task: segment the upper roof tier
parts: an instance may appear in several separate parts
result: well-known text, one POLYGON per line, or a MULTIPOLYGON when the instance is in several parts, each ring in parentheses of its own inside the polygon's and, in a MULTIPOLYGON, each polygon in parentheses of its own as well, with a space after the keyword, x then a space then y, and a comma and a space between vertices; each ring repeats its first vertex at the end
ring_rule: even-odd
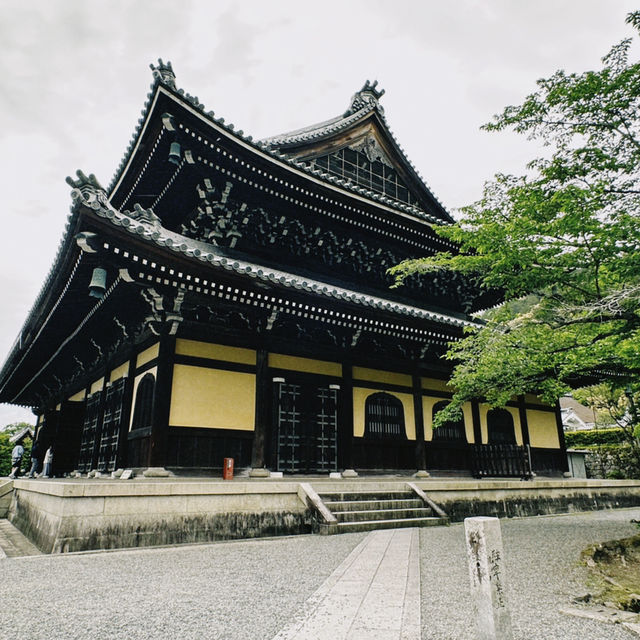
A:
POLYGON ((352 96, 348 109, 342 114, 326 121, 262 140, 271 149, 277 149, 288 157, 309 166, 323 170, 335 177, 347 180, 372 192, 428 211, 444 222, 452 222, 451 216, 433 194, 417 171, 392 133, 379 100, 386 91, 377 89, 377 81, 371 83, 368 79, 361 89, 352 96))
MULTIPOLYGON (((146 168, 153 169, 148 147, 158 142, 149 138, 154 112, 161 108, 171 111, 183 107, 196 112, 199 117, 198 128, 208 125, 213 134, 222 133, 227 141, 252 150, 255 157, 268 160, 271 167, 289 174, 294 179, 320 181, 347 196, 355 196, 385 210, 399 212, 416 220, 433 224, 452 223, 451 216, 428 188, 392 134, 379 101, 384 92, 377 89, 377 83, 367 83, 352 97, 348 110, 342 115, 322 123, 260 141, 256 141, 206 109, 200 101, 177 87, 172 65, 159 60, 158 65, 152 65, 154 84, 128 149, 108 189, 112 201, 117 205, 125 201, 124 190, 133 196, 150 192, 141 188, 136 191, 136 180, 146 168), (144 166, 136 167, 136 155, 143 160, 144 166)), ((141 203, 151 207, 153 201, 141 203)))

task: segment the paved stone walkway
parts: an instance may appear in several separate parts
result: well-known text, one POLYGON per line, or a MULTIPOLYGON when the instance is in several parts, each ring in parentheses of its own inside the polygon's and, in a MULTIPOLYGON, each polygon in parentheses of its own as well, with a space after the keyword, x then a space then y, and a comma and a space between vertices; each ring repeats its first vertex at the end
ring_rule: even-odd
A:
POLYGON ((26 556, 42 555, 42 552, 34 545, 12 524, 6 519, 0 519, 0 558, 7 557, 12 558, 26 556))
POLYGON ((420 640, 420 594, 419 529, 397 529, 372 532, 360 543, 307 602, 291 624, 275 636, 274 640, 367 640, 420 640))

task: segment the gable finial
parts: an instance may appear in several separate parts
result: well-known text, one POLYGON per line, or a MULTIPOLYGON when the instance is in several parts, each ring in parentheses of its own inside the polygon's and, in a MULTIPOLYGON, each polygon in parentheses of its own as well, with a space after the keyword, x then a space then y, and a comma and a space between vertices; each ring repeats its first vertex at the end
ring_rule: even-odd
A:
POLYGON ((367 79, 362 88, 352 96, 350 106, 345 115, 349 115, 366 107, 371 108, 377 108, 379 111, 384 112, 383 108, 379 103, 379 99, 384 95, 385 91, 384 89, 380 90, 377 89, 378 81, 376 80, 372 83, 367 79))
POLYGON ((165 63, 159 57, 157 66, 152 63, 149 65, 152 71, 153 78, 161 83, 170 87, 175 90, 176 88, 175 78, 176 79, 170 60, 165 63))

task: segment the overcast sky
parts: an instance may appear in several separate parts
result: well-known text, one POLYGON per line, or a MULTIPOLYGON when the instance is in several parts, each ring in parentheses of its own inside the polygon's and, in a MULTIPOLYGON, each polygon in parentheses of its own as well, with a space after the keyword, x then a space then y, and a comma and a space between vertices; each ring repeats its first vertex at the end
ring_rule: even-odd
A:
MULTIPOLYGON (((208 109, 258 139, 321 121, 344 112, 353 93, 369 78, 387 91, 381 101, 393 132, 434 193, 450 211, 480 198, 483 183, 498 171, 517 173, 537 151, 525 139, 509 134, 484 133, 478 128, 508 104, 516 104, 535 88, 535 80, 562 68, 569 72, 597 68, 610 45, 633 34, 623 19, 638 3, 624 0, 323 0, 319 1, 144 0, 3 0, 0 16, 0 160, 3 169, 0 196, 3 249, 0 253, 0 358, 3 362, 51 267, 69 209, 70 199, 65 177, 80 169, 108 185, 137 123, 152 78, 148 65, 159 57, 172 62, 179 86, 200 99, 208 109)), ((33 420, 31 412, 0 404, 0 426, 18 420, 33 420)))

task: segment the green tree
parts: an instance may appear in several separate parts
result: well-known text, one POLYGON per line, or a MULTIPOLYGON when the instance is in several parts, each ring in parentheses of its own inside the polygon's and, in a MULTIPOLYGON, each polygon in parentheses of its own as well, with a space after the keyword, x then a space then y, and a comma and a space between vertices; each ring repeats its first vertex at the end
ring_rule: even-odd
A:
MULTIPOLYGON (((5 426, 0 432, 0 477, 8 476, 11 471, 11 453, 16 443, 9 442, 11 437, 22 430, 27 427, 31 427, 33 432, 34 426, 25 422, 17 422, 5 426)), ((27 438, 24 443, 25 452, 23 457, 22 468, 27 470, 30 466, 30 453, 32 444, 31 439, 27 438)))
MULTIPOLYGON (((489 131, 512 129, 542 143, 547 148, 542 156, 531 161, 524 176, 498 174, 485 188, 482 200, 463 209, 463 218, 455 225, 438 227, 439 234, 460 244, 461 254, 442 253, 427 258, 405 262, 391 269, 398 285, 414 273, 453 270, 475 279, 479 287, 502 290, 505 304, 483 316, 481 326, 468 332, 461 341, 451 344, 446 357, 455 362, 452 384, 456 390, 448 410, 438 414, 437 425, 455 417, 464 401, 483 397, 492 405, 501 406, 515 396, 531 392, 552 403, 576 385, 604 381, 637 397, 639 391, 640 349, 640 64, 629 62, 630 38, 616 45, 603 57, 601 70, 569 74, 561 70, 537 82, 538 89, 518 106, 510 106, 483 128, 489 131)), ((640 22, 640 11, 626 17, 637 32, 640 22)))
POLYGON ((607 380, 598 384, 576 390, 573 395, 578 401, 589 404, 597 413, 603 424, 614 425, 621 434, 627 454, 624 456, 627 462, 621 470, 627 477, 637 477, 640 473, 640 391, 632 385, 621 386, 618 380, 607 380))

